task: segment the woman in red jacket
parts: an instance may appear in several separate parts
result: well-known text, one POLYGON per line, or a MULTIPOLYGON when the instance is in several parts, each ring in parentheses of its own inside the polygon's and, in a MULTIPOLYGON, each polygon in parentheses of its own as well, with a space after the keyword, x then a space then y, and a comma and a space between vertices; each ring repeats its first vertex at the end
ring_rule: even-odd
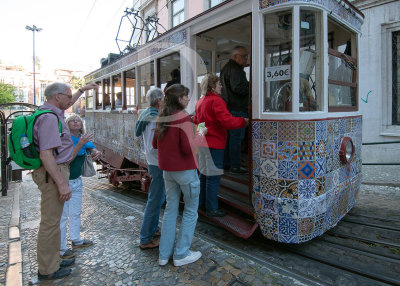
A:
POLYGON ((218 208, 218 192, 220 180, 223 173, 222 169, 223 165, 224 151, 227 138, 227 130, 243 128, 247 124, 248 119, 241 117, 233 117, 228 110, 225 102, 220 95, 222 86, 217 75, 211 74, 207 74, 203 79, 201 83, 202 94, 206 94, 197 103, 195 109, 194 123, 199 124, 204 122, 208 131, 205 137, 206 140, 200 145, 199 150, 200 189, 200 195, 199 204, 200 208, 206 208, 206 212, 207 216, 216 216, 220 217, 226 215, 225 211, 218 208))
POLYGON ((204 139, 200 136, 195 136, 194 127, 188 114, 183 111, 187 107, 189 100, 188 94, 189 90, 184 86, 180 84, 174 84, 167 89, 165 93, 164 102, 159 114, 153 139, 153 145, 154 149, 158 149, 159 168, 163 170, 166 194, 166 207, 164 212, 160 242, 159 247, 159 266, 167 265, 169 259, 173 256, 174 266, 180 266, 195 262, 201 257, 201 252, 189 250, 192 240, 198 216, 197 212, 200 189, 199 179, 197 173, 197 164, 195 154, 195 150, 197 147, 197 140, 204 139), (174 243, 176 235, 176 221, 179 209, 179 201, 182 192, 185 203, 181 225, 177 238, 175 249, 174 248, 174 243))

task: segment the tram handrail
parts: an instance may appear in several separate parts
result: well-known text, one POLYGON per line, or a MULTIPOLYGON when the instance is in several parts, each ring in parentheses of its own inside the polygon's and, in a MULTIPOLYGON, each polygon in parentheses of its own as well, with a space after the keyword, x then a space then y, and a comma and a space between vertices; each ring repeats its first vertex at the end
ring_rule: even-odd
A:
POLYGON ((400 141, 386 141, 384 142, 364 142, 361 144, 366 146, 369 145, 373 145, 388 144, 396 144, 400 143, 400 141))

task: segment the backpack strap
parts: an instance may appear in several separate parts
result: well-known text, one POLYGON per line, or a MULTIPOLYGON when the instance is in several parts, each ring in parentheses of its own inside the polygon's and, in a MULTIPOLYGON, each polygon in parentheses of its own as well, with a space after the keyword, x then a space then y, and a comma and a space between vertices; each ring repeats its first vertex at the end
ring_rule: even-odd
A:
MULTIPOLYGON (((42 110, 37 109, 34 113, 39 112, 41 113, 36 116, 32 125, 32 137, 33 139, 33 132, 34 126, 36 122, 36 121, 41 115, 46 114, 51 114, 55 115, 58 121, 59 129, 60 138, 61 137, 63 137, 62 128, 62 124, 57 114, 50 110, 42 110)), ((55 150, 55 154, 58 155, 59 153, 57 147, 55 150)), ((32 140, 33 144, 37 147, 38 147, 34 142, 33 140, 32 140)))

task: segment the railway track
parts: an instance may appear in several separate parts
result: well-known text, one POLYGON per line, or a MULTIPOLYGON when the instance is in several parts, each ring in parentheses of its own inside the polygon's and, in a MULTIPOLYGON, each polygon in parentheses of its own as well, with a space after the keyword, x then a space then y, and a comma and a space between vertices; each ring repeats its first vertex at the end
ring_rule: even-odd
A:
MULTIPOLYGON (((392 229, 389 222, 379 225, 377 216, 370 224, 365 217, 359 220, 353 216, 348 216, 333 229, 321 237, 299 245, 291 245, 279 243, 265 239, 258 231, 249 239, 245 240, 237 237, 215 225, 205 218, 200 216, 196 231, 197 236, 224 249, 254 262, 265 266, 279 273, 290 276, 307 285, 400 285, 400 280, 397 274, 400 273, 400 248, 397 237, 400 233, 398 229, 392 229)), ((134 191, 121 188, 115 188, 108 184, 99 186, 96 182, 92 187, 87 184, 85 188, 97 193, 100 189, 103 197, 140 212, 144 207, 146 199, 142 192, 134 191)))

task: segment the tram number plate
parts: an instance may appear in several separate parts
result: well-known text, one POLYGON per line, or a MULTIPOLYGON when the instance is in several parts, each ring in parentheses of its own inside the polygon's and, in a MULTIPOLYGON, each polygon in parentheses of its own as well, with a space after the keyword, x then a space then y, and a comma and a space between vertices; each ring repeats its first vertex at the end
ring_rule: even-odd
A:
POLYGON ((283 66, 278 66, 266 67, 265 70, 265 81, 271 81, 290 80, 291 78, 291 66, 289 65, 281 65, 283 66))

